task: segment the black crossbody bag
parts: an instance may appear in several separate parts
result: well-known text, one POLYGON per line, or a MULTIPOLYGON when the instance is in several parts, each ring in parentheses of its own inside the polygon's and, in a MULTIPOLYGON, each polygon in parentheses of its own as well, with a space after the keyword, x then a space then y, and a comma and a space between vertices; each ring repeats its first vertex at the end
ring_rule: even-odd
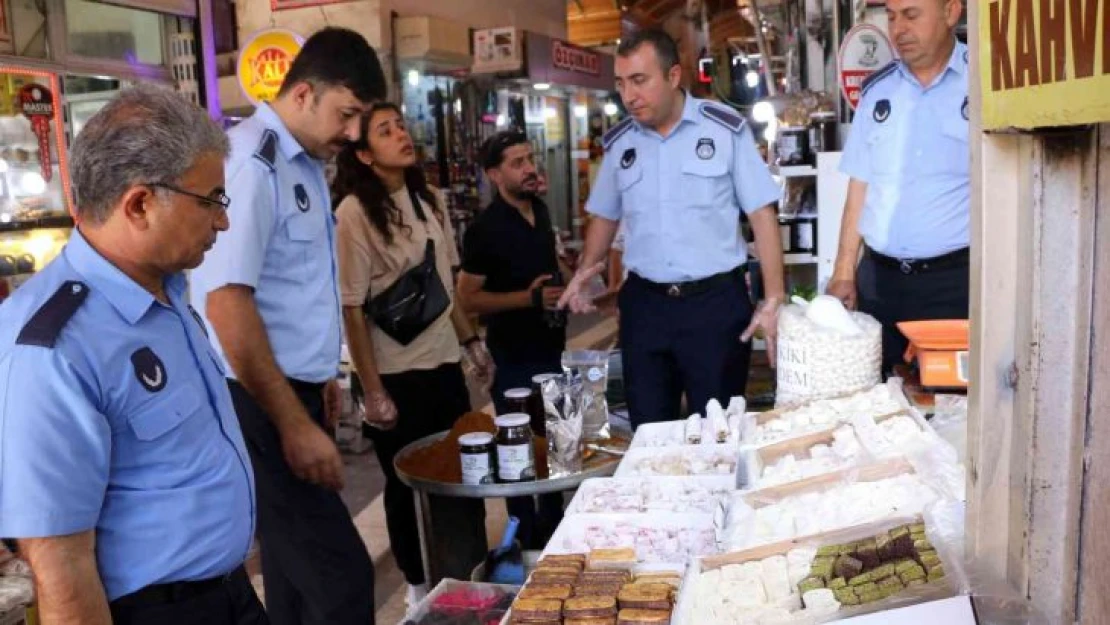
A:
MULTIPOLYGON (((449 295, 438 273, 434 241, 429 237, 426 242, 424 258, 421 264, 405 272, 395 282, 382 292, 364 302, 363 313, 390 337, 402 345, 408 345, 422 333, 446 311, 450 303, 449 295)), ((409 193, 414 211, 419 219, 426 224, 427 218, 418 196, 410 188, 409 193)))

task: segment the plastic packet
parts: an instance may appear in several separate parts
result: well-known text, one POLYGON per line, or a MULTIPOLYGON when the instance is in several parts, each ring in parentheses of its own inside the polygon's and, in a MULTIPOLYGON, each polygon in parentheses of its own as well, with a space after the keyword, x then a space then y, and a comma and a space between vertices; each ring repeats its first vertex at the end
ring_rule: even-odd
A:
POLYGON ((553 478, 574 474, 582 470, 583 416, 581 402, 583 387, 581 380, 568 382, 566 376, 555 376, 543 382, 541 388, 544 404, 546 434, 548 451, 547 458, 549 476, 553 478))
POLYGON ((582 436, 584 440, 610 439, 609 411, 606 396, 608 380, 609 352, 593 350, 564 351, 561 362, 568 384, 578 385, 579 391, 575 396, 576 405, 572 408, 579 412, 582 418, 582 436))

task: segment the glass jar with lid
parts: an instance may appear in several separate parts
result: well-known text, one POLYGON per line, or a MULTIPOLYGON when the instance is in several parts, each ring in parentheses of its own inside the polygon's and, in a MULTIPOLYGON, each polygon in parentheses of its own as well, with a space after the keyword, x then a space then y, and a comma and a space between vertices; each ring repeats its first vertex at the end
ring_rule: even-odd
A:
POLYGON ((533 435, 530 426, 530 416, 526 413, 511 413, 494 418, 497 428, 496 441, 497 475, 498 481, 506 483, 532 481, 536 480, 535 458, 533 444, 533 435))

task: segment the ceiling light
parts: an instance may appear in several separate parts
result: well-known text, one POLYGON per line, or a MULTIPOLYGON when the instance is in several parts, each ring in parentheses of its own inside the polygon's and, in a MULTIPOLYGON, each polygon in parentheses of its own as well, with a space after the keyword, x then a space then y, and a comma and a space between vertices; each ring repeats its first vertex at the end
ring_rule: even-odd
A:
POLYGON ((759 84, 760 79, 758 74, 754 71, 747 71, 745 78, 746 83, 749 88, 756 88, 759 84))
POLYGON ((544 91, 550 89, 551 85, 548 83, 541 82, 533 84, 533 88, 538 91, 544 91))
POLYGON ((609 103, 604 104, 603 109, 604 114, 608 116, 613 116, 617 115, 619 111, 617 105, 611 102, 607 102, 609 103))
POLYGON ((586 105, 574 105, 574 115, 579 118, 586 118, 588 113, 586 105))
POLYGON ((755 104, 752 110, 753 119, 758 123, 765 124, 775 120, 775 111, 773 106, 770 102, 762 101, 755 104))
POLYGON ((407 74, 407 80, 409 85, 413 87, 418 87, 420 80, 420 75, 419 71, 415 69, 410 69, 407 74))

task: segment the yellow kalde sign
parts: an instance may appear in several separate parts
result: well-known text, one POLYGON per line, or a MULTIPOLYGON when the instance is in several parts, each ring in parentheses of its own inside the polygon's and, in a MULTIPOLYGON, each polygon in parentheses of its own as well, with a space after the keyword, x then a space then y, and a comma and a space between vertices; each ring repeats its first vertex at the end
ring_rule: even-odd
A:
POLYGON ((247 98, 255 105, 273 100, 281 86, 282 82, 302 44, 301 38, 294 33, 281 29, 268 29, 256 33, 241 48, 238 63, 238 76, 240 87, 247 98))
POLYGON ((980 0, 980 67, 983 96, 983 125, 985 129, 1046 127, 1110 121, 1110 0, 980 0))

